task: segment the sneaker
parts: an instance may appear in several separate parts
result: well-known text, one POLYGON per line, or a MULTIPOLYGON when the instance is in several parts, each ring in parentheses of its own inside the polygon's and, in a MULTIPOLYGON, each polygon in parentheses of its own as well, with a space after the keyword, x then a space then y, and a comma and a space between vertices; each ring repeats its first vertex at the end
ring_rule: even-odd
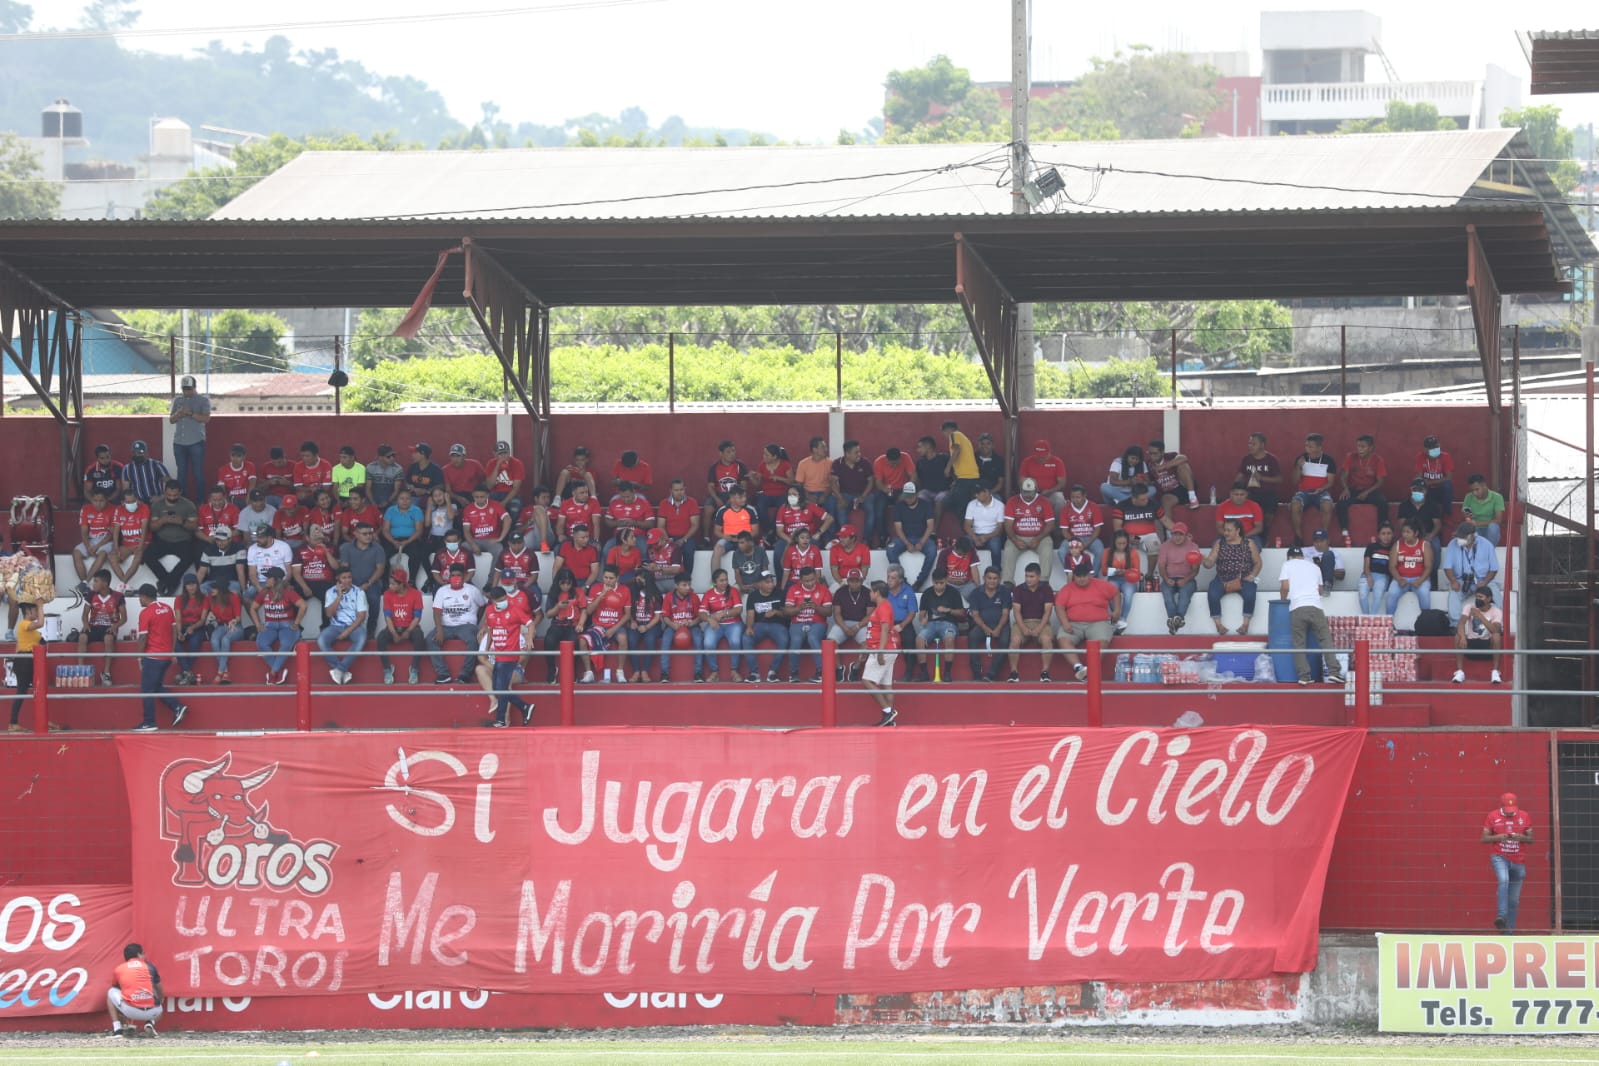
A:
POLYGON ((159 1036, 153 1021, 148 1021, 143 1024, 143 1029, 146 1034, 151 1037, 155 1037, 159 1036))
POLYGON ((186 705, 180 705, 173 710, 173 727, 178 726, 184 719, 189 709, 186 705))
POLYGON ((1500 670, 1495 669, 1491 673, 1491 683, 1496 684, 1503 684, 1503 679, 1500 670))
POLYGON ((113 683, 111 674, 109 671, 105 671, 100 674, 100 681, 103 686, 111 686, 113 683))
POLYGON ((419 683, 419 673, 416 667, 412 666, 408 672, 408 683, 414 685, 419 683))
POLYGON ((383 673, 383 683, 386 685, 393 685, 395 677, 395 669, 391 666, 385 666, 383 673))
POLYGON ((1506 919, 1502 916, 1496 916, 1493 923, 1496 930, 1503 931, 1507 929, 1507 924, 1506 919))
POLYGON ((1464 671, 1456 669, 1452 677, 1452 682, 1456 684, 1464 683, 1466 679, 1464 671))
POLYGON ((667 684, 671 682, 670 672, 669 669, 663 669, 659 678, 658 681, 663 684, 667 684))
POLYGON ((820 684, 822 681, 820 671, 810 678, 810 683, 815 684, 820 684))
POLYGON ((127 1028, 119 1026, 103 1033, 103 1036, 115 1038, 124 1038, 127 1032, 127 1028))
POLYGON ((434 683, 437 685, 450 685, 453 679, 446 673, 441 673, 435 676, 434 683))
POLYGON ((474 683, 475 679, 473 670, 464 670, 456 678, 456 683, 465 685, 474 683))
POLYGON ((1052 680, 1049 672, 1046 670, 1041 672, 1039 679, 1041 683, 1048 683, 1052 680))
POLYGON ((918 665, 908 680, 915 683, 925 683, 930 681, 927 669, 925 665, 918 665))
POLYGON ((529 725, 536 705, 531 703, 527 703, 522 706, 521 711, 524 726, 529 725))
POLYGON ((595 673, 591 670, 587 670, 578 681, 583 684, 591 684, 595 682, 595 673))
POLYGON ((1010 683, 1020 683, 1020 677, 1018 671, 1011 671, 1007 680, 1010 683))
POLYGON ((897 708, 890 707, 883 710, 878 726, 893 726, 898 716, 897 708))
POLYGON ((751 671, 745 679, 747 684, 756 684, 760 683, 760 677, 759 673, 755 671, 751 671))
POLYGON ((703 684, 707 682, 707 678, 703 673, 696 671, 693 678, 694 682, 697 683, 703 684))
POLYGON ((1308 686, 1312 684, 1310 677, 1299 677, 1296 683, 1301 686, 1308 686))
POLYGON ((767 683, 780 683, 780 674, 774 669, 768 671, 765 679, 767 683))
POLYGON ((494 728, 508 728, 508 723, 506 720, 496 717, 489 722, 489 727, 494 728))
POLYGON ((1124 632, 1127 628, 1128 622, 1124 619, 1119 619, 1114 625, 1115 632, 1120 633, 1124 632))
POLYGON ((1328 672, 1324 679, 1324 683, 1332 685, 1337 685, 1341 686, 1345 684, 1346 680, 1345 676, 1334 672, 1328 672))
POLYGON ((153 733, 158 731, 158 727, 152 723, 142 723, 134 728, 130 731, 137 733, 153 733))
POLYGON ((335 685, 342 684, 342 672, 336 668, 329 668, 329 674, 332 681, 335 685))
POLYGON ((789 674, 788 679, 788 684, 797 684, 801 682, 797 671, 794 671, 789 674))
POLYGON ((1080 664, 1074 668, 1074 676, 1077 681, 1082 682, 1086 681, 1088 674, 1086 665, 1080 664))
MULTIPOLYGON (((80 581, 76 587, 76 591, 81 595, 86 597, 92 594, 92 589, 89 581, 80 581)), ((116 1030, 115 1033, 120 1034, 121 1030, 116 1030)))

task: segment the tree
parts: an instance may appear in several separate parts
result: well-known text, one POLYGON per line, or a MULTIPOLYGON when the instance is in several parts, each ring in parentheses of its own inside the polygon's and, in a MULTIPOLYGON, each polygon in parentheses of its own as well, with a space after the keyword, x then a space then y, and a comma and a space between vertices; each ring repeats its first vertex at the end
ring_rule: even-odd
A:
POLYGON ((131 28, 141 15, 141 11, 130 6, 131 0, 94 0, 83 9, 82 15, 84 27, 91 30, 113 31, 131 28))
POLYGON ((1391 100, 1386 105, 1384 119, 1355 120, 1343 123, 1337 133, 1367 133, 1454 130, 1460 128, 1453 118, 1441 117, 1435 105, 1426 102, 1410 103, 1400 100, 1391 100))
POLYGON ((0 32, 9 34, 26 32, 32 22, 33 12, 32 6, 12 0, 0 0, 0 32))
POLYGON ((972 88, 969 71, 957 66, 946 55, 937 55, 922 68, 890 72, 885 83, 888 95, 885 105, 886 128, 909 129, 936 117, 963 100, 972 88))
MULTIPOLYGON (((281 341, 289 329, 288 323, 278 316, 265 312, 231 309, 213 312, 207 325, 203 314, 197 319, 191 315, 191 342, 196 360, 204 362, 206 350, 210 351, 209 370, 218 373, 261 373, 280 372, 288 369, 288 355, 281 341)), ((182 334, 181 311, 128 310, 117 312, 129 328, 149 338, 161 340, 182 334)))
POLYGON ((1519 108, 1506 108, 1500 115, 1501 126, 1520 128, 1527 139, 1535 158, 1544 160, 1543 166, 1562 195, 1568 194, 1578 183, 1581 177, 1582 169, 1575 159, 1575 132, 1560 123, 1561 110, 1558 106, 1546 104, 1519 108))
POLYGON ((1128 54, 1118 52, 1110 59, 1094 58, 1091 69, 1064 97, 1075 124, 1112 123, 1124 139, 1148 139, 1196 135, 1205 118, 1222 105, 1222 95, 1216 86, 1218 71, 1207 65, 1195 65, 1182 53, 1157 53, 1145 46, 1134 46, 1128 54))
POLYGON ((0 219, 51 218, 59 210, 61 190, 57 183, 44 180, 37 157, 15 133, 0 133, 0 219))

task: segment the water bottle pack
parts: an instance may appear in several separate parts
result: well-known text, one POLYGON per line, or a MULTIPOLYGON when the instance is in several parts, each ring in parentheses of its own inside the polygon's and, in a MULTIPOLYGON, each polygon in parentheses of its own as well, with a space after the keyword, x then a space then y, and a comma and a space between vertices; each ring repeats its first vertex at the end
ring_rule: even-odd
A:
POLYGON ((87 688, 93 686, 93 667, 89 666, 65 665, 57 665, 55 669, 55 688, 87 688))

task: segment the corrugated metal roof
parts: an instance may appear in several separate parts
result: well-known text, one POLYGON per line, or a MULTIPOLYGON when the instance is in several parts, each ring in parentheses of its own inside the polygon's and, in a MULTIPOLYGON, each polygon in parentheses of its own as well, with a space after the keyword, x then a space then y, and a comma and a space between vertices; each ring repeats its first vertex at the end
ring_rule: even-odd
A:
POLYGON ((1535 41, 1597 40, 1599 40, 1599 30, 1563 30, 1561 31, 1530 31, 1526 36, 1535 41))
MULTIPOLYGON (((307 152, 223 207, 214 218, 242 220, 473 219, 590 219, 890 217, 1010 214, 1012 206, 1004 144, 703 148, 574 148, 436 152, 307 152)), ((1263 211, 1442 206, 1457 204, 1516 134, 1513 129, 1313 137, 1050 143, 1033 144, 1032 156, 1041 167, 1056 166, 1067 184, 1061 212, 1263 211)))

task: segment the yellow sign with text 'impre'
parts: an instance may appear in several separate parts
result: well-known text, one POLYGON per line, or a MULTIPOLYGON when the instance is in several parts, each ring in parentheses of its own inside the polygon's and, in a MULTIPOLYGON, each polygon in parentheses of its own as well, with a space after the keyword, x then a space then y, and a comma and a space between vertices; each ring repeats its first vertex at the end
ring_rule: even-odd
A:
POLYGON ((1378 934, 1379 968, 1379 1030, 1386 1032, 1441 1033, 1599 1033, 1599 936, 1455 936, 1378 934))

